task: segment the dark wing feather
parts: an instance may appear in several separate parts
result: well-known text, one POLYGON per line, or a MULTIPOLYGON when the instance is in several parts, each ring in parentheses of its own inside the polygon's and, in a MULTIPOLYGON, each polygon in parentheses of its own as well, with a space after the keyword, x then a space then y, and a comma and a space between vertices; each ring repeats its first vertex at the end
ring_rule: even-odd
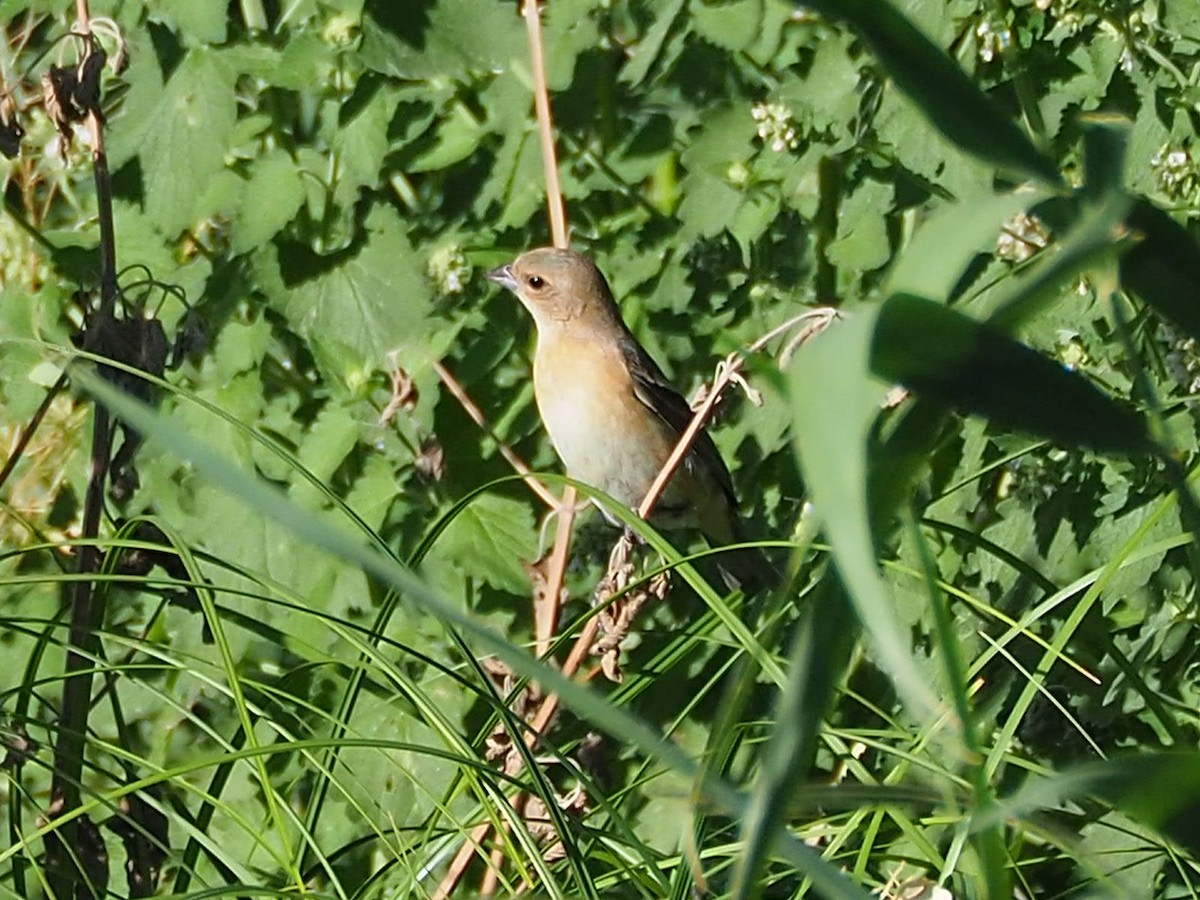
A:
MULTIPOLYGON (((694 415, 686 401, 673 387, 657 365, 631 335, 627 334, 621 340, 621 348, 632 376, 636 398, 661 418, 678 436, 686 430, 694 415)), ((695 456, 695 462, 708 471, 726 496, 732 510, 737 510, 737 503, 730 475, 709 434, 702 428, 691 446, 690 454, 695 456)))

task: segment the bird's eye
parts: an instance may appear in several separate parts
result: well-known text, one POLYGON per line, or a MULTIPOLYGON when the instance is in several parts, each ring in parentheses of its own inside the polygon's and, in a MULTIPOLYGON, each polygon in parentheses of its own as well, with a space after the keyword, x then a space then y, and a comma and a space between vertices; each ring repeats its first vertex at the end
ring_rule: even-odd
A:
POLYGON ((530 288, 537 290, 541 288, 545 285, 545 280, 541 277, 536 275, 528 276, 527 283, 530 288))

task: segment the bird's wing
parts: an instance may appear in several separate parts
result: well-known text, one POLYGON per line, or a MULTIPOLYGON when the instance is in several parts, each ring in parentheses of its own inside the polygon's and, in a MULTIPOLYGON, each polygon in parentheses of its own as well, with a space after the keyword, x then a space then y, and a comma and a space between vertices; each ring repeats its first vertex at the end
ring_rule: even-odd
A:
MULTIPOLYGON (((676 392, 658 366, 630 334, 621 339, 621 349, 632 377, 635 397, 664 421, 677 437, 684 432, 695 414, 681 395, 676 392)), ((729 472, 707 431, 702 428, 693 443, 689 454, 695 454, 695 463, 706 469, 726 496, 732 510, 737 510, 737 502, 729 472)))

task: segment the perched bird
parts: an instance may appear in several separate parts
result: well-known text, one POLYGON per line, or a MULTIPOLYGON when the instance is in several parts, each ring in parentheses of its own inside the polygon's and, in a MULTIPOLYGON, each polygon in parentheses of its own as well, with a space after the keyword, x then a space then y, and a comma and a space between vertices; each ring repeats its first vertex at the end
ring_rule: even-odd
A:
MULTIPOLYGON (((607 281, 591 259, 570 250, 548 247, 528 251, 509 264, 487 272, 487 278, 513 291, 533 316, 538 333, 533 369, 536 404, 551 440, 570 477, 595 486, 630 507, 637 508, 692 418, 692 411, 623 322, 607 281)), ((698 527, 715 546, 742 541, 743 530, 729 473, 709 435, 702 430, 667 486, 650 519, 663 528, 698 527)), ((763 554, 755 549, 745 548, 720 554, 718 563, 726 580, 748 589, 762 584, 771 569, 763 554)))

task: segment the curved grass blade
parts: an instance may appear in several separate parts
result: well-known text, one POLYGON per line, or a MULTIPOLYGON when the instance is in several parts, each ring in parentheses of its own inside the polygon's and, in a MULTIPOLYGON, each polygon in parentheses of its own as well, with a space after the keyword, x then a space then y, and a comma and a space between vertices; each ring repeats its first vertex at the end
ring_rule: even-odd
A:
POLYGON ((1039 180, 1056 187, 1063 184, 1057 167, 999 107, 971 81, 958 65, 886 0, 805 0, 805 5, 831 18, 845 21, 861 34, 898 86, 941 133, 965 151, 1004 170, 1039 180))
POLYGON ((734 898, 752 900, 761 896, 763 885, 761 876, 776 839, 788 821, 788 811, 797 786, 810 770, 821 725, 852 654, 859 631, 842 591, 842 585, 827 575, 808 603, 796 633, 790 655, 789 679, 778 701, 772 733, 764 757, 762 772, 751 798, 742 828, 745 847, 734 874, 734 898))
POLYGON ((898 692, 915 715, 927 715, 938 707, 938 700, 911 654, 910 638, 896 614, 894 601, 879 571, 868 499, 868 438, 888 387, 872 376, 868 363, 877 312, 872 311, 848 320, 806 345, 797 355, 790 374, 789 392, 791 396, 799 461, 816 510, 830 544, 840 580, 878 657, 878 663, 895 681, 898 692))
POLYGON ((1144 417, 1103 393, 1079 375, 993 328, 928 299, 899 294, 888 299, 880 309, 870 351, 871 369, 880 376, 903 384, 922 396, 970 413, 985 416, 999 425, 1043 437, 1062 444, 1130 455, 1155 452, 1144 417))
POLYGON ((1200 245, 1185 228, 1166 213, 1145 199, 1137 199, 1125 223, 1140 241, 1120 258, 1119 272, 1122 286, 1136 295, 1162 316, 1185 330, 1191 337, 1200 339, 1200 245))
MULTIPOLYGON (((407 568, 356 538, 316 517, 261 480, 232 465, 206 443, 104 381, 97 373, 80 367, 73 375, 76 382, 160 447, 189 462, 201 476, 282 525, 298 537, 336 557, 352 563, 401 592, 405 601, 417 604, 470 637, 485 651, 493 653, 520 675, 539 681, 545 689, 559 693, 564 703, 614 736, 657 758, 690 779, 700 771, 696 762, 675 744, 664 739, 644 721, 613 705, 599 694, 533 657, 436 593, 407 568)), ((834 900, 868 900, 868 894, 815 851, 785 834, 781 836, 778 852, 811 879, 819 891, 834 900)), ((722 779, 705 778, 698 787, 698 794, 735 817, 745 816, 747 797, 722 779)), ((57 819, 46 826, 46 831, 62 823, 57 819)))

